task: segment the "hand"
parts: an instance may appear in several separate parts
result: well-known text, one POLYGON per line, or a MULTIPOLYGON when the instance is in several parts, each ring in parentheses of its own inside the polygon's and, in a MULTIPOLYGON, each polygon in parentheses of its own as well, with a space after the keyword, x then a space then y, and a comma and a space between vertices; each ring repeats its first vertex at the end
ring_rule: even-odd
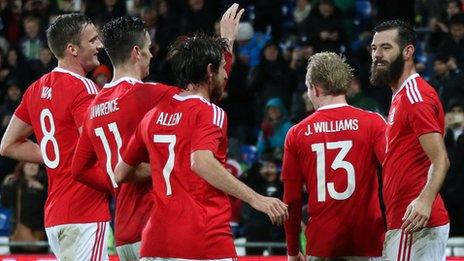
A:
POLYGON ((428 200, 418 197, 409 204, 406 210, 404 217, 402 218, 403 222, 401 228, 407 233, 412 233, 417 231, 423 228, 427 225, 430 215, 433 201, 428 200))
POLYGON ((14 174, 9 174, 11 175, 7 175, 4 179, 4 180, 3 184, 5 185, 9 185, 16 181, 17 180, 17 176, 14 174))
POLYGON ((282 225, 284 221, 288 218, 288 206, 277 198, 269 197, 265 197, 260 195, 257 199, 250 203, 251 206, 257 210, 262 212, 268 215, 271 220, 272 224, 278 225, 282 225))
POLYGON ((28 187, 30 188, 34 188, 39 190, 43 190, 44 188, 44 186, 38 181, 34 180, 30 180, 29 182, 28 180, 28 187))
POLYGON ((330 33, 326 31, 321 31, 320 34, 320 39, 322 40, 326 40, 330 37, 330 33))
POLYGON ((229 44, 233 44, 234 40, 235 41, 239 23, 241 17, 244 12, 243 8, 238 11, 239 4, 235 3, 223 14, 223 16, 220 22, 220 29, 221 37, 225 38, 229 40, 229 44))
POLYGON ((288 256, 287 259, 289 261, 306 261, 306 259, 300 251, 297 256, 288 256))

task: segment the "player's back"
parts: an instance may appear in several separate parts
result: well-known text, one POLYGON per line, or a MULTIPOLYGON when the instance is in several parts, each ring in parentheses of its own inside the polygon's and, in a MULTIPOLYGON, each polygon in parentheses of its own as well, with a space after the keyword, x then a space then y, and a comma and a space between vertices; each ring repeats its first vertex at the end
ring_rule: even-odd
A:
POLYGON ((191 170, 191 153, 197 150, 211 150, 219 161, 224 164, 227 150, 226 128, 227 123, 225 112, 215 105, 196 95, 186 96, 175 95, 170 99, 163 101, 147 114, 140 127, 144 142, 149 152, 152 172, 154 204, 150 221, 143 233, 141 253, 143 257, 173 257, 195 259, 213 259, 235 257, 235 251, 229 224, 230 218, 230 203, 226 194, 210 185, 197 174, 191 170))
POLYGON ((307 188, 309 196, 308 208, 309 216, 306 232, 308 240, 307 249, 308 253, 313 256, 333 257, 338 256, 381 256, 384 228, 380 207, 379 190, 377 168, 383 158, 385 140, 384 139, 385 122, 380 115, 342 104, 321 107, 313 114, 292 128, 289 132, 286 144, 287 148, 297 160, 294 164, 298 170, 307 188))
POLYGON ((96 222, 109 220, 109 210, 106 195, 80 183, 73 180, 71 169, 72 158, 79 136, 79 129, 88 106, 98 90, 90 80, 63 69, 57 68, 45 75, 31 85, 26 92, 16 114, 21 119, 32 125, 37 141, 40 146, 45 164, 47 168, 48 180, 48 196, 45 208, 45 226, 49 227, 63 224, 96 222))
MULTIPOLYGON (((115 82, 105 85, 90 106, 84 125, 85 130, 92 144, 99 161, 99 167, 114 180, 114 170, 119 158, 119 154, 121 147, 126 145, 137 126, 145 114, 157 103, 170 93, 176 93, 180 89, 156 83, 145 83, 129 77, 124 77, 115 82)), ((151 188, 151 182, 140 182, 138 183, 122 183, 117 191, 115 223, 116 227, 116 242, 117 246, 141 241, 141 231, 147 222, 152 205, 151 188)))

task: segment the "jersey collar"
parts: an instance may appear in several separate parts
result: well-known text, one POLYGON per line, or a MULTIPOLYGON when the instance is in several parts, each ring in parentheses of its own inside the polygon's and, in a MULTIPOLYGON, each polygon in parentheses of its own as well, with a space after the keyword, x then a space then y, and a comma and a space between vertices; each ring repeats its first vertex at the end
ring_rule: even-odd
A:
POLYGON ((141 83, 143 82, 139 80, 131 77, 122 77, 115 81, 109 82, 111 83, 106 83, 103 88, 110 88, 115 86, 121 83, 121 82, 125 81, 133 85, 133 84, 137 83, 141 83))
POLYGON ((209 104, 211 103, 204 98, 204 97, 197 95, 189 95, 183 96, 176 94, 172 97, 175 99, 179 101, 184 101, 190 99, 199 99, 204 102, 209 104))
POLYGON ((87 77, 85 77, 73 72, 60 67, 56 67, 51 71, 56 72, 66 73, 69 74, 77 78, 81 79, 85 78, 87 77))
POLYGON ((406 86, 407 82, 408 82, 413 79, 417 77, 419 77, 421 76, 417 73, 415 73, 411 75, 401 84, 401 86, 392 96, 392 101, 398 93, 406 86))
POLYGON ((318 108, 317 111, 322 110, 332 109, 341 107, 350 106, 346 103, 339 103, 335 104, 331 104, 323 106, 318 108))

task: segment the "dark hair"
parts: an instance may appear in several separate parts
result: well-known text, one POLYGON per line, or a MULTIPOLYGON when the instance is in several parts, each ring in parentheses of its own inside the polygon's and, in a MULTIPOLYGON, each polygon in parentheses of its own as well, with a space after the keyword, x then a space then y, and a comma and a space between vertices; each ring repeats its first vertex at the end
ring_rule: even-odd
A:
POLYGON ((47 39, 49 48, 56 57, 61 58, 63 57, 66 47, 69 43, 77 45, 79 44, 81 33, 85 26, 93 23, 89 18, 82 14, 76 13, 72 13, 58 16, 58 17, 49 27, 46 31, 47 39))
POLYGON ((213 37, 202 34, 196 34, 192 37, 182 36, 178 37, 176 41, 170 46, 168 56, 173 71, 178 81, 179 86, 185 89, 188 84, 198 84, 204 82, 207 76, 207 68, 208 64, 212 64, 213 71, 218 72, 222 60, 223 52, 227 46, 227 41, 223 38, 213 37))
POLYGON ((118 17, 105 24, 102 29, 102 41, 105 49, 114 65, 119 65, 125 63, 130 57, 131 50, 135 46, 143 47, 145 36, 147 32, 144 23, 141 19, 134 17, 129 17, 118 17))
POLYGON ((399 20, 389 20, 391 21, 386 21, 376 26, 373 30, 374 33, 376 33, 384 31, 393 29, 397 29, 398 31, 398 37, 397 41, 401 49, 405 47, 410 44, 414 46, 415 47, 416 46, 417 38, 416 33, 414 29, 409 23, 399 20))

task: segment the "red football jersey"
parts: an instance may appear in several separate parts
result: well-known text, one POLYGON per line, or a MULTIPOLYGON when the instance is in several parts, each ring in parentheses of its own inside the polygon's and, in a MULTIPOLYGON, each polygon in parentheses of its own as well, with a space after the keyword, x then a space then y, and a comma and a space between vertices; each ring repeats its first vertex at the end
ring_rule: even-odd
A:
POLYGON ((231 258, 236 256, 231 231, 229 225, 231 210, 228 196, 223 192, 215 188, 191 170, 191 153, 198 150, 208 150, 213 152, 216 159, 225 165, 227 149, 227 120, 225 112, 220 108, 197 95, 185 96, 175 95, 171 98, 162 101, 145 116, 121 157, 126 163, 133 166, 137 165, 149 154, 152 174, 154 203, 149 222, 142 233, 141 257, 152 257, 206 259, 231 258))
MULTIPOLYGON (((420 144, 419 139, 421 135, 433 132, 444 134, 444 112, 440 101, 434 89, 423 79, 417 74, 413 74, 403 83, 401 87, 393 97, 388 118, 388 123, 386 132, 387 140, 387 150, 385 160, 383 164, 384 172, 384 199, 386 206, 386 213, 388 229, 397 229, 401 227, 403 217, 407 207, 418 196, 425 185, 431 163, 420 144)), ((441 226, 449 222, 447 213, 440 195, 437 195, 432 207, 431 215, 427 227, 441 226)))
MULTIPOLYGON (((300 182, 306 186, 309 195, 308 206, 309 219, 306 228, 307 244, 306 249, 308 254, 312 256, 329 257, 352 256, 381 256, 384 236, 384 225, 380 205, 377 169, 384 157, 385 149, 385 120, 378 114, 366 111, 344 104, 336 104, 321 107, 314 113, 290 129, 286 137, 282 175, 284 182, 300 182)), ((298 245, 292 245, 292 239, 288 244, 289 252, 298 251, 298 245)), ((298 235, 291 235, 287 238, 294 237, 298 235)))
POLYGON ((15 114, 19 118, 32 126, 43 156, 48 176, 48 196, 45 207, 45 227, 49 227, 64 224, 110 221, 110 216, 107 195, 75 181, 72 176, 71 171, 72 158, 79 136, 79 129, 82 125, 85 113, 89 105, 97 93, 97 89, 92 81, 75 73, 56 67, 52 72, 44 75, 28 88, 15 114))
MULTIPOLYGON (((108 175, 114 183, 114 169, 119 159, 119 154, 121 147, 126 145, 143 117, 151 109, 162 99, 169 98, 174 94, 180 92, 179 88, 156 83, 145 83, 129 77, 124 77, 114 82, 106 84, 90 105, 84 124, 84 131, 76 151, 74 164, 96 157, 102 171, 99 175, 108 175)), ((148 220, 152 205, 151 188, 151 182, 144 182, 132 184, 124 183, 119 186, 116 197, 115 230, 116 246, 128 244, 140 241, 142 231, 148 220)))

